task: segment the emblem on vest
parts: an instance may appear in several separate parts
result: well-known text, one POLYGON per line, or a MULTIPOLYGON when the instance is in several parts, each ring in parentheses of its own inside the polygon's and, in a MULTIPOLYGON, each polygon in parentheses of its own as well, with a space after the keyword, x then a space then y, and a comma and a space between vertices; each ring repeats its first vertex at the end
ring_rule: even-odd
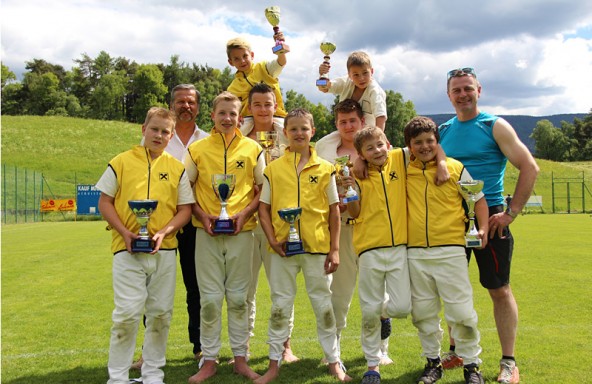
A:
POLYGON ((309 176, 309 183, 313 184, 317 184, 318 182, 318 176, 311 176, 313 175, 309 176))
POLYGON ((236 163, 236 168, 239 169, 244 169, 245 163, 244 165, 244 160, 237 160, 236 163))
POLYGON ((169 174, 166 172, 160 172, 159 175, 159 180, 162 181, 169 181, 169 174))
POLYGON ((389 173, 389 176, 391 181, 394 180, 398 180, 398 176, 396 172, 394 171, 393 171, 389 173))

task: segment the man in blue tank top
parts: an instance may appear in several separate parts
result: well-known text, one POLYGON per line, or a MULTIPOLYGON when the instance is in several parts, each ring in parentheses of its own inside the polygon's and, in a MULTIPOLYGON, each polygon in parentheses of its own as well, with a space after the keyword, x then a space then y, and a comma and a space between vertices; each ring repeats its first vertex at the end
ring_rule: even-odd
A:
MULTIPOLYGON (((480 281, 483 287, 487 288, 493 301, 494 315, 502 352, 498 382, 503 383, 519 383, 519 373, 514 357, 514 351, 518 319, 518 308, 509 283, 510 269, 513 247, 513 239, 508 226, 513 222, 531 195, 539 169, 534 159, 525 145, 521 142, 512 126, 504 119, 479 111, 477 104, 481 91, 481 86, 472 67, 448 71, 447 82, 447 94, 456 112, 456 116, 440 126, 441 145, 447 155, 461 161, 475 179, 484 180, 484 192, 489 208, 489 216, 490 240, 485 249, 473 249, 480 273, 480 281), (512 201, 504 212, 503 206, 504 178, 507 160, 519 170, 519 175, 512 201)), ((454 341, 451 339, 450 367, 456 366, 453 361, 463 364, 454 353, 454 341)), ((470 258, 470 248, 466 251, 470 258)))

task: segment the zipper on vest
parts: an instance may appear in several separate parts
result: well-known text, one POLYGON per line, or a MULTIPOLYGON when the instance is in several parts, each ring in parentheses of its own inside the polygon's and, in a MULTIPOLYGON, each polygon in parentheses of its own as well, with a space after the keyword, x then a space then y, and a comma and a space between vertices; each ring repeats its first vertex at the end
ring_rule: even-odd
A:
POLYGON ((393 226, 388 199, 388 196, 385 183, 383 170, 380 171, 380 172, 383 189, 386 205, 390 228, 392 245, 394 248, 395 244, 395 243, 393 231, 393 226))
POLYGON ((426 164, 424 162, 423 164, 422 173, 424 177, 425 183, 424 197, 425 213, 425 220, 426 222, 425 227, 426 247, 430 247, 429 237, 429 233, 428 229, 429 225, 429 216, 428 195, 428 188, 429 184, 425 172, 426 168, 426 164))
POLYGON ((146 154, 148 165, 148 176, 147 191, 147 195, 146 199, 150 199, 150 191, 151 173, 151 158, 149 154, 149 150, 146 148, 145 152, 146 154))
MULTIPOLYGON (((294 167, 296 175, 297 181, 297 199, 298 205, 300 208, 300 173, 298 173, 297 155, 296 151, 295 153, 294 151, 294 167)), ((298 233, 301 234, 300 221, 299 219, 298 222, 298 233)), ((303 169, 304 171, 304 166, 303 169)))
POLYGON ((224 174, 228 173, 227 172, 227 157, 228 149, 236 137, 236 133, 235 135, 232 139, 228 145, 229 146, 226 145, 225 136, 223 133, 220 133, 224 146, 224 174))

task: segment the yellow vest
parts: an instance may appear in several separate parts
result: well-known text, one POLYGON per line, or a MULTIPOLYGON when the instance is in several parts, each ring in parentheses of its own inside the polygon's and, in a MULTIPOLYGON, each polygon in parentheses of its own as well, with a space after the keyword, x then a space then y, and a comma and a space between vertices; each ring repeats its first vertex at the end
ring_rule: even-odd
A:
POLYGON ((435 160, 424 164, 417 159, 411 162, 407 170, 408 226, 408 248, 414 247, 465 246, 465 212, 462 204, 463 200, 457 189, 456 184, 460 179, 463 169, 463 164, 453 158, 447 158, 447 165, 450 175, 449 181, 440 186, 435 186, 435 179, 437 167, 435 160))
POLYGON ((266 62, 264 61, 252 65, 249 72, 243 72, 237 71, 233 80, 227 90, 236 96, 241 100, 241 117, 252 116, 248 109, 248 99, 249 93, 255 84, 262 82, 273 88, 277 104, 277 109, 274 116, 284 117, 288 114, 285 109, 278 79, 271 76, 268 72, 266 66, 266 62))
MULTIPOLYGON (((227 210, 230 217, 243 210, 255 197, 254 173, 258 158, 262 151, 258 143, 244 136, 236 129, 235 136, 230 143, 226 143, 224 135, 213 131, 210 136, 192 143, 188 148, 189 155, 197 167, 198 174, 195 189, 195 197, 201 208, 209 214, 219 216, 221 209, 221 204, 214 191, 210 177, 215 174, 235 174, 235 189, 228 201, 227 210)), ((253 230, 256 226, 256 219, 252 216, 243 226, 243 230, 253 230)), ((193 225, 203 229, 203 224, 193 217, 193 225)))
POLYGON ((308 162, 299 174, 297 174, 297 166, 301 157, 300 153, 290 152, 289 148, 285 151, 284 155, 269 164, 265 169, 264 174, 270 184, 271 198, 271 215, 273 228, 278 241, 288 240, 289 224, 280 219, 277 211, 284 208, 301 207, 302 211, 300 219, 296 224, 300 238, 303 242, 305 252, 313 254, 327 254, 330 249, 329 214, 329 202, 326 190, 335 171, 334 165, 320 158, 314 149, 310 147, 311 155, 308 162))
MULTIPOLYGON (((134 200, 151 199, 158 200, 157 208, 150 217, 148 225, 148 232, 152 235, 164 227, 174 217, 177 212, 178 188, 182 175, 185 170, 183 164, 165 151, 153 161, 146 147, 139 145, 128 151, 121 153, 110 161, 109 166, 114 170, 119 188, 115 196, 114 206, 123 224, 133 232, 138 233, 140 228, 135 216, 129 207, 128 200, 134 200)), ((124 240, 118 231, 112 230, 112 252, 116 253, 126 249, 124 240)), ((162 243, 161 249, 175 249, 177 245, 177 240, 174 233, 167 235, 162 243)))
POLYGON ((407 244, 406 170, 404 154, 401 148, 390 150, 387 160, 380 170, 369 168, 369 177, 362 180, 357 180, 360 190, 360 213, 355 222, 353 240, 357 255, 369 250, 407 244))

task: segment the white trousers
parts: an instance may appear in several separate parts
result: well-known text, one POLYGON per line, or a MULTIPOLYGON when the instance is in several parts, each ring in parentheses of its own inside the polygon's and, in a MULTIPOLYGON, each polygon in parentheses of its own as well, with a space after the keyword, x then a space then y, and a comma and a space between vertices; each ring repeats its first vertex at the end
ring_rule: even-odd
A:
POLYGON ((284 349, 283 345, 289 336, 289 319, 293 307, 297 289, 296 277, 301 270, 304 276, 306 289, 316 318, 317 334, 326 359, 330 364, 339 361, 335 321, 331 301, 331 275, 326 275, 324 269, 325 255, 300 254, 289 257, 282 257, 275 253, 271 253, 271 261, 270 284, 272 299, 272 305, 268 331, 270 351, 269 356, 270 360, 280 360, 284 349))
POLYGON ((197 279, 200 292, 200 339, 203 355, 206 360, 215 360, 221 348, 222 309, 224 297, 226 298, 227 306, 229 343, 234 356, 246 356, 249 337, 246 300, 251 278, 251 271, 253 244, 253 231, 244 231, 234 236, 226 235, 210 236, 202 228, 197 228, 196 235, 196 250, 195 254, 197 279))
MULTIPOLYGON (((435 259, 409 258, 409 266, 411 282, 412 306, 412 317, 414 326, 418 329, 418 333, 423 350, 423 355, 431 359, 435 359, 440 356, 441 342, 443 331, 440 325, 439 313, 441 308, 440 299, 444 302, 444 313, 446 321, 451 327, 451 333, 456 345, 455 352, 464 359, 464 364, 480 363, 479 355, 482 351, 479 344, 480 336, 477 326, 478 318, 473 306, 473 291, 468 275, 468 265, 465 253, 463 252, 457 256, 435 259)), ((414 253, 422 251, 419 249, 414 249, 414 253)))
POLYGON ((333 279, 331 284, 332 300, 333 309, 336 322, 337 335, 339 339, 342 330, 346 327, 346 322, 347 316, 355 289, 358 271, 358 259, 353 244, 353 225, 343 224, 342 223, 339 242, 340 246, 339 250, 340 262, 338 269, 333 274, 333 279))
POLYGON ((144 313, 146 317, 146 328, 142 352, 144 361, 141 371, 143 384, 163 383, 164 373, 161 368, 166 364, 165 354, 171 318, 173 310, 176 281, 176 250, 162 250, 155 254, 119 252, 113 256, 113 286, 115 307, 113 311, 108 366, 109 377, 108 384, 129 384, 129 371, 135 350, 138 327, 144 313))
POLYGON ((362 316, 362 334, 361 339, 362 347, 368 366, 378 366, 380 359, 380 346, 381 316, 392 318, 405 318, 411 311, 411 302, 410 285, 406 246, 401 246, 377 249, 364 252, 359 258, 359 273, 358 290, 362 316), (385 288, 389 298, 385 303, 385 288))
MULTIPOLYGON (((263 264, 267 279, 269 283, 270 259, 270 254, 268 248, 268 241, 259 223, 254 233, 254 246, 252 262, 252 276, 247 296, 249 331, 250 337, 254 336, 254 330, 256 318, 256 297, 261 267, 263 264)), ((290 335, 292 334, 294 323, 294 309, 292 311, 289 322, 290 335)))

